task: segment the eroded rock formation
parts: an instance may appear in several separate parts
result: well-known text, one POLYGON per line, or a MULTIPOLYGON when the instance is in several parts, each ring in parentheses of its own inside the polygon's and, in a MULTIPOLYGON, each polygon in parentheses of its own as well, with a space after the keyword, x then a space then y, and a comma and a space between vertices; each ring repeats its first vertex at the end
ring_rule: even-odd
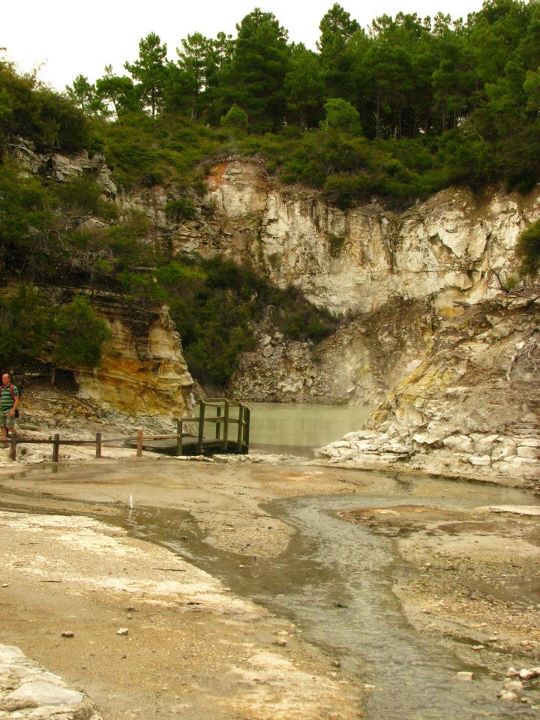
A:
POLYGON ((493 192, 480 197, 465 189, 448 188, 402 212, 393 212, 375 200, 348 210, 341 210, 326 203, 318 192, 280 184, 267 177, 263 163, 241 159, 232 159, 214 167, 207 180, 208 188, 205 206, 214 208, 211 221, 193 220, 173 229, 172 240, 175 248, 229 256, 239 262, 248 262, 279 286, 293 285, 302 289, 310 301, 339 315, 376 310, 396 298, 433 298, 438 311, 453 313, 453 301, 474 301, 494 296, 515 270, 512 260, 514 244, 519 233, 531 220, 540 217, 540 191, 526 197, 493 192))
POLYGON ((439 321, 429 300, 399 300, 390 302, 378 311, 363 314, 353 320, 344 320, 336 332, 317 346, 310 342, 290 342, 267 321, 259 328, 256 336, 257 346, 253 352, 244 353, 230 383, 232 392, 237 396, 259 401, 341 403, 372 405, 385 399, 386 391, 419 364, 429 345, 434 327, 439 321))
POLYGON ((320 450, 320 458, 371 465, 390 464, 405 468, 474 476, 523 478, 539 481, 540 475, 540 285, 525 291, 484 301, 465 308, 459 316, 446 320, 433 336, 431 346, 419 365, 396 385, 372 416, 367 429, 352 433, 320 450))
POLYGON ((78 369, 75 374, 79 387, 80 396, 94 401, 102 406, 141 416, 160 416, 168 418, 182 417, 190 413, 194 402, 192 394, 193 382, 182 354, 180 337, 175 330, 166 307, 152 311, 142 311, 129 305, 119 296, 102 294, 93 298, 93 304, 101 316, 107 320, 113 337, 106 345, 100 366, 91 370, 78 369))
MULTIPOLYGON (((219 255, 252 266, 278 286, 298 286, 313 304, 327 308, 342 321, 336 333, 319 345, 287 341, 267 319, 256 331, 257 349, 243 356, 229 388, 242 399, 286 401, 381 403, 367 428, 325 448, 321 455, 333 460, 375 463, 398 461, 410 468, 532 477, 539 473, 538 384, 538 295, 513 295, 506 292, 516 272, 514 249, 520 230, 540 216, 540 189, 525 197, 495 191, 479 196, 466 189, 449 188, 401 212, 392 211, 376 200, 345 211, 327 204, 317 191, 281 185, 267 174, 263 162, 235 157, 216 164, 207 177, 207 194, 196 200, 195 218, 176 222, 166 213, 167 203, 175 198, 174 187, 152 187, 128 194, 118 193, 102 158, 51 156, 43 159, 22 143, 13 151, 28 172, 45 172, 61 181, 81 172, 93 172, 107 195, 125 209, 136 208, 146 213, 153 224, 149 241, 165 242, 175 253, 196 252, 206 257, 219 255)), ((181 354, 180 343, 164 311, 150 320, 144 332, 121 304, 100 308, 113 330, 113 340, 98 372, 77 373, 83 395, 130 412, 137 406, 146 414, 182 414, 190 402, 192 382, 181 354)))

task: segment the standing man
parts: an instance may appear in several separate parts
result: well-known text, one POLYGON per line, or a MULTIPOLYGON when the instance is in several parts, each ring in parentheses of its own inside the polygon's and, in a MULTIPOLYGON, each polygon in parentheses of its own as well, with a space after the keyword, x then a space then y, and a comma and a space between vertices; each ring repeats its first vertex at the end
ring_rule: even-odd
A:
POLYGON ((0 388, 0 413, 1 419, 0 436, 0 440, 6 441, 10 431, 15 431, 15 419, 16 413, 19 403, 19 392, 16 386, 12 384, 9 373, 2 373, 2 384, 0 388))

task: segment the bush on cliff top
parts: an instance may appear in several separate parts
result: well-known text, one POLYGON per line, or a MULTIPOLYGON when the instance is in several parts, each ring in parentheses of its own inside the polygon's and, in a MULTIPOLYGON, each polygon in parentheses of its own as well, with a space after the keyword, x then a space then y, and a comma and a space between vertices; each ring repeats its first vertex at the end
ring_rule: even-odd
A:
POLYGON ((61 149, 70 152, 79 150, 90 146, 90 122, 83 112, 67 97, 53 91, 39 83, 34 75, 22 75, 17 72, 13 63, 0 59, 0 152, 3 144, 17 135, 33 141, 38 149, 61 149))

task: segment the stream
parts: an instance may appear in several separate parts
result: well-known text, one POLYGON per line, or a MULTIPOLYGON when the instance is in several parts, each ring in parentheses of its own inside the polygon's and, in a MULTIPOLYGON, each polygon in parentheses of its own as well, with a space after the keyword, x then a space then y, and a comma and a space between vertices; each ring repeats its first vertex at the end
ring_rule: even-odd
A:
POLYGON ((399 602, 392 592, 393 572, 398 560, 392 539, 375 535, 365 527, 344 522, 335 516, 338 510, 372 506, 392 506, 403 502, 452 508, 494 504, 529 504, 539 501, 518 490, 472 483, 463 483, 424 478, 420 480, 394 478, 390 493, 386 477, 383 496, 368 490, 365 495, 315 497, 273 502, 265 507, 271 516, 284 520, 296 529, 296 536, 286 553, 276 559, 247 558, 217 550, 196 535, 179 540, 175 530, 175 513, 167 510, 141 509, 130 514, 126 525, 135 536, 160 543, 221 579, 237 593, 266 606, 279 615, 288 617, 301 629, 304 638, 320 646, 339 661, 343 669, 358 676, 371 687, 367 702, 366 717, 372 720, 459 720, 522 718, 538 717, 535 710, 525 705, 496 700, 502 681, 491 678, 482 667, 467 667, 438 641, 417 633, 405 618, 399 602), (455 678, 460 670, 474 670, 475 681, 466 683, 455 678))

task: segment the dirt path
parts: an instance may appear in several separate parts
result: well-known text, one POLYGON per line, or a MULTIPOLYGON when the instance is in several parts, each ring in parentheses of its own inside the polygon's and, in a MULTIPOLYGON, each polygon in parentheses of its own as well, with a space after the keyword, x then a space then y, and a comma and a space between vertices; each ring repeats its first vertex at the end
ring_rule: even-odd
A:
MULTIPOLYGON (((355 507, 354 495, 388 492, 395 479, 374 474, 306 466, 230 465, 144 459, 63 466, 57 471, 48 466, 0 476, 2 568, 0 572, 0 642, 19 646, 26 654, 66 679, 72 687, 83 687, 102 709, 105 719, 180 717, 189 719, 309 720, 361 718, 362 681, 343 674, 335 658, 304 642, 297 628, 249 601, 234 596, 221 582, 165 549, 130 537, 119 526, 129 516, 130 506, 159 508, 176 513, 179 536, 197 531, 209 546, 238 555, 238 560, 277 557, 286 549, 294 531, 260 508, 264 502, 283 497, 344 493, 351 494, 351 510, 355 507), (116 526, 98 519, 117 517, 116 526), (68 630, 74 637, 61 637, 68 630)), ((511 665, 540 666, 540 587, 537 574, 540 567, 539 521, 534 512, 471 510, 454 514, 441 510, 401 509, 391 513, 353 514, 346 519, 370 524, 373 531, 393 535, 403 562, 395 587, 410 620, 423 632, 439 635, 442 642, 498 673, 503 687, 505 670, 511 665), (492 591, 494 577, 507 576, 506 595, 492 591), (511 576, 523 578, 512 594, 511 576), (485 588, 475 587, 472 579, 482 576, 485 588)), ((536 679, 528 682, 524 700, 534 703, 536 679)))

